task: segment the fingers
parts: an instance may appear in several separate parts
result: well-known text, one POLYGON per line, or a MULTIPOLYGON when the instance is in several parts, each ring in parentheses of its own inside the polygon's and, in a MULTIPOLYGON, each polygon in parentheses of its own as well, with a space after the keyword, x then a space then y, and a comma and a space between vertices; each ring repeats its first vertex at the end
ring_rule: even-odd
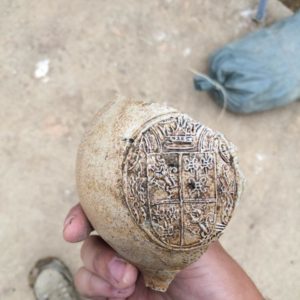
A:
POLYGON ((85 268, 84 267, 79 270, 75 276, 75 284, 77 289, 83 296, 95 299, 104 299, 108 297, 118 299, 125 299, 133 293, 135 286, 133 285, 125 289, 119 289, 114 287, 103 279, 97 276, 85 268))
POLYGON ((69 212, 65 220, 63 235, 65 240, 71 242, 77 242, 85 240, 81 249, 81 255, 84 265, 78 272, 75 277, 75 285, 79 292, 87 297, 97 300, 110 298, 108 299, 120 300, 125 299, 131 295, 134 291, 138 272, 136 268, 119 257, 114 250, 107 245, 99 236, 88 236, 93 229, 79 204, 77 204, 69 212))
POLYGON ((72 243, 77 242, 84 240, 88 237, 90 232, 92 231, 92 227, 84 213, 80 205, 81 204, 78 204, 72 208, 69 212, 65 220, 64 225, 63 235, 65 240, 72 243))
POLYGON ((138 273, 137 269, 132 265, 128 263, 116 255, 116 252, 112 249, 102 240, 96 236, 90 236, 84 243, 81 249, 81 255, 85 268, 103 279, 111 285, 116 288, 121 289, 126 289, 135 285, 138 273))

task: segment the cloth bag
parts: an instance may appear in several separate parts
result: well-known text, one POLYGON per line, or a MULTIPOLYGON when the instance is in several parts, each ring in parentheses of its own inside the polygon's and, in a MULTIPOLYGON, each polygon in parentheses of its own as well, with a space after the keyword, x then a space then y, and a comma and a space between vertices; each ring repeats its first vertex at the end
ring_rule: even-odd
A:
POLYGON ((241 113, 249 113, 263 111, 290 103, 300 98, 300 10, 297 13, 290 17, 274 24, 268 28, 261 29, 239 40, 229 44, 215 53, 210 60, 209 76, 200 73, 195 76, 194 81, 195 88, 202 91, 209 91, 217 103, 226 108, 234 112, 241 113))

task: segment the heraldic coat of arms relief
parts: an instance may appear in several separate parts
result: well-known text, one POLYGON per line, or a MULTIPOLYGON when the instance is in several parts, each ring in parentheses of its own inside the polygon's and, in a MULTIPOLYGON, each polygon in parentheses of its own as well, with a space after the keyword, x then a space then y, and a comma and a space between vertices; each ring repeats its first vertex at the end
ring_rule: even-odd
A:
POLYGON ((231 217, 237 195, 236 169, 234 163, 231 146, 225 139, 222 134, 216 132, 182 114, 176 114, 155 119, 145 125, 130 144, 123 165, 123 175, 126 199, 126 203, 135 221, 149 236, 155 242, 161 246, 171 249, 187 249, 202 246, 219 237, 231 217))

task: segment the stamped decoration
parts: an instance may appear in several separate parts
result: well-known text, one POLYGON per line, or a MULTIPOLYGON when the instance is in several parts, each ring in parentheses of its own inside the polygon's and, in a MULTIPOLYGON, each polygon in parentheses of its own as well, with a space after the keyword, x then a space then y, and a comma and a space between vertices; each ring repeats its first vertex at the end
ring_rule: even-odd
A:
POLYGON ((145 125, 135 137, 128 142, 128 146, 123 166, 124 191, 128 208, 135 222, 147 233, 151 240, 166 248, 173 249, 189 249, 206 245, 213 240, 219 237, 231 218, 239 192, 239 175, 234 154, 231 144, 227 142, 223 135, 210 129, 182 114, 178 114, 173 116, 159 117, 145 125))

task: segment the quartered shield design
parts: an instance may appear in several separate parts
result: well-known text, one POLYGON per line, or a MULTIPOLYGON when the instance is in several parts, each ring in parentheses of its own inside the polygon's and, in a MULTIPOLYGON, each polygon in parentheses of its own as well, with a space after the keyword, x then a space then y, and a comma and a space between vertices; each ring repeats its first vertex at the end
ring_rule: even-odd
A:
POLYGON ((123 164, 124 190, 127 205, 134 219, 141 228, 146 231, 151 239, 162 246, 173 249, 189 249, 207 244, 212 240, 218 238, 230 219, 238 194, 236 177, 238 177, 230 145, 221 134, 215 132, 183 115, 178 114, 174 116, 170 116, 158 119, 145 126, 128 147, 127 154, 123 164))

